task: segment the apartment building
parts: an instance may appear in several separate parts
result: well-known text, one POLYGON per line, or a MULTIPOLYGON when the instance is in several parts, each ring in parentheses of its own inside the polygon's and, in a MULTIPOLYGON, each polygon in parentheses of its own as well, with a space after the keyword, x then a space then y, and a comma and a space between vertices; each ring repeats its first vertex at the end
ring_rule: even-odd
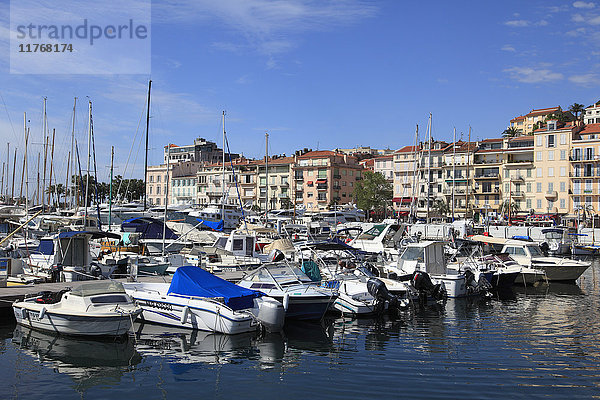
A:
POLYGON ((500 201, 500 205, 507 200, 515 204, 520 212, 529 212, 535 206, 536 178, 534 164, 534 136, 529 135, 507 139, 503 141, 503 151, 502 163, 500 171, 500 188, 501 192, 500 201))
MULTIPOLYGON (((169 175, 167 172, 167 165, 165 164, 154 166, 149 166, 147 172, 147 182, 146 189, 147 201, 149 205, 165 205, 166 200, 168 205, 171 199, 165 197, 169 175)), ((169 170, 172 170, 173 165, 169 165, 169 170)))
POLYGON ((392 183, 394 179, 394 155, 387 155, 383 156, 377 157, 373 159, 373 171, 379 173, 385 177, 388 182, 392 183))
POLYGON ((393 184, 393 206, 394 210, 402 215, 407 215, 409 211, 414 198, 418 193, 419 181, 416 177, 418 174, 418 168, 421 155, 421 148, 418 146, 406 146, 396 151, 393 157, 393 171, 394 175, 393 184))
MULTIPOLYGON (((218 147, 216 143, 207 140, 200 137, 195 139, 193 144, 189 145, 180 146, 173 144, 164 147, 164 163, 167 164, 167 157, 170 157, 170 163, 192 161, 204 163, 217 163, 222 162, 223 150, 218 147)), ((228 162, 230 158, 235 159, 239 157, 239 154, 231 153, 226 153, 226 161, 228 162)))
POLYGON ((195 204, 197 201, 197 172, 202 167, 200 163, 192 161, 187 161, 183 162, 180 162, 174 165, 171 170, 170 189, 169 197, 170 199, 170 204, 195 204))
POLYGON ((419 183, 418 206, 417 216, 422 217, 426 217, 428 208, 431 214, 431 207, 436 199, 444 199, 444 188, 445 184, 444 171, 444 164, 443 159, 445 150, 448 146, 448 142, 438 141, 433 141, 429 142, 424 142, 421 146, 423 150, 421 156, 421 160, 419 168, 419 183))
POLYGON ((345 204, 353 202, 354 183, 362 178, 363 167, 358 164, 356 157, 332 151, 312 151, 295 157, 294 176, 295 200, 296 204, 303 204, 307 210, 326 210, 330 204, 345 204))
POLYGON ((483 214, 499 211, 502 203, 501 174, 504 158, 504 146, 503 139, 485 139, 477 144, 473 151, 473 172, 472 195, 468 197, 473 199, 472 206, 474 212, 479 212, 483 214))
MULTIPOLYGON (((534 150, 535 157, 534 161, 535 173, 535 202, 532 206, 536 213, 549 213, 568 214, 571 209, 569 202, 569 173, 571 166, 569 159, 569 153, 573 136, 580 128, 571 123, 563 125, 553 120, 547 122, 546 127, 539 129, 534 132, 535 145, 534 150)), ((573 179, 573 185, 579 181, 573 179)))
POLYGON ((294 157, 274 156, 268 159, 266 164, 264 159, 256 162, 258 186, 257 188, 258 192, 257 203, 262 210, 269 209, 269 210, 278 209, 288 209, 293 207, 292 192, 291 182, 293 182, 293 172, 294 157), (268 195, 268 208, 267 205, 267 193, 268 195))
POLYGON ((572 201, 568 211, 572 214, 575 215, 583 208, 594 213, 600 213, 600 123, 584 125, 583 129, 574 132, 571 143, 570 166, 570 179, 572 187, 572 201))
POLYGON ((583 119, 585 124, 595 124, 600 123, 600 101, 599 101, 594 104, 593 104, 586 108, 583 112, 583 119))
POLYGON ((509 127, 513 127, 520 131, 522 135, 528 135, 532 134, 535 126, 537 122, 543 123, 548 115, 558 113, 562 113, 562 110, 560 106, 548 108, 538 109, 533 109, 527 114, 523 116, 519 116, 511 120, 509 127))
MULTIPOLYGON (((224 171, 222 163, 216 163, 212 164, 207 164, 198 169, 196 176, 197 180, 196 203, 203 205, 216 204, 221 204, 224 197, 226 204, 234 205, 239 204, 237 191, 234 174, 231 165, 226 163, 224 171)), ((235 171, 236 175, 238 166, 234 164, 235 171)))

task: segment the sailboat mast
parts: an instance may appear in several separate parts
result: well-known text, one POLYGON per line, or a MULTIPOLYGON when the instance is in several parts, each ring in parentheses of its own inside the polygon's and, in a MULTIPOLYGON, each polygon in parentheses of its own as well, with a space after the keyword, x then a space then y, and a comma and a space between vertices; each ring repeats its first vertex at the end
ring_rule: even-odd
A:
POLYGON ((91 136, 92 128, 91 123, 92 107, 92 103, 93 102, 89 101, 88 122, 88 152, 87 157, 86 180, 85 194, 84 205, 84 227, 87 226, 88 208, 89 179, 90 171, 91 144, 91 136))
POLYGON ((432 114, 430 113, 428 124, 428 157, 427 180, 427 199, 426 218, 426 222, 429 223, 430 210, 431 188, 431 147, 432 143, 431 138, 431 130, 432 114))
POLYGON ((5 201, 8 202, 9 194, 9 180, 10 160, 10 143, 7 143, 7 152, 6 171, 6 188, 5 201))
POLYGON ((114 146, 111 146, 111 154, 110 175, 109 196, 109 209, 108 226, 109 231, 111 226, 112 220, 112 194, 113 178, 113 174, 114 152, 114 146))
POLYGON ((466 180, 467 178, 466 185, 466 200, 465 219, 467 219, 469 214, 469 187, 470 163, 470 159, 471 137, 471 127, 469 126, 468 140, 467 151, 467 161, 466 180))
POLYGON ((417 156, 418 138, 419 127, 417 123, 415 134, 415 142, 413 154, 413 181, 411 187, 412 191, 411 192, 411 200, 409 212, 409 221, 414 222, 416 221, 416 212, 415 212, 418 193, 417 185, 418 179, 417 180, 418 174, 418 161, 417 156))
POLYGON ((222 181, 223 189, 222 196, 221 219, 223 220, 223 224, 225 224, 225 197, 226 199, 225 190, 225 111, 223 111, 222 118, 222 129, 223 140, 222 163, 222 181))
POLYGON ((42 190, 42 209, 45 205, 45 197, 46 177, 47 157, 47 153, 48 141, 49 139, 46 132, 47 131, 46 104, 47 99, 45 96, 43 99, 43 110, 42 119, 43 125, 42 130, 44 141, 44 164, 42 190))
POLYGON ((11 195, 11 200, 14 201, 14 192, 15 176, 16 164, 17 152, 17 148, 15 148, 13 160, 12 182, 11 195))
MULTIPOLYGON (((67 177, 67 189, 66 187, 67 193, 70 186, 71 188, 71 198, 72 206, 76 205, 75 204, 75 192, 72 187, 73 187, 73 182, 72 184, 69 175, 69 168, 71 174, 75 170, 73 158, 74 158, 74 129, 75 125, 76 105, 77 97, 74 97, 73 114, 72 124, 71 141, 71 148, 68 162, 70 167, 66 169, 68 170, 67 177)), ((65 202, 66 204, 66 199, 65 202)))
MULTIPOLYGON (((162 242, 162 255, 165 255, 166 230, 167 214, 168 201, 169 183, 169 174, 167 173, 165 194, 164 205, 163 223, 162 242)), ((169 171, 170 161, 170 147, 171 149, 170 143, 168 143, 167 158, 167 171, 169 171)))
MULTIPOLYGON (((25 181, 25 215, 28 215, 28 204, 29 200, 28 179, 28 145, 29 129, 25 127, 25 142, 24 165, 24 174, 23 178, 25 181)), ((26 113, 24 113, 24 124, 26 127, 26 113)), ((27 238, 28 228, 25 230, 26 240, 27 238)))
MULTIPOLYGON (((149 79, 148 90, 147 105, 146 126, 145 149, 145 153, 144 176, 144 210, 148 209, 147 208, 147 181, 148 159, 148 147, 149 129, 150 107, 151 83, 153 82, 149 79)), ((167 169, 167 177, 169 173, 167 169)))
MULTIPOLYGON (((54 149, 55 137, 55 129, 53 129, 52 141, 51 154, 50 168, 49 185, 49 195, 48 199, 49 205, 52 201, 51 197, 52 193, 50 189, 51 187, 52 189, 53 166, 54 149)), ((57 191, 56 184, 54 188, 54 189, 56 197, 57 197, 57 191)))
POLYGON ((266 188, 265 193, 266 197, 265 202, 265 224, 268 224, 269 194, 268 169, 268 138, 269 136, 267 132, 265 132, 265 162, 266 184, 266 188))
POLYGON ((452 215, 452 221, 454 221, 455 198, 455 189, 456 167, 456 128, 454 128, 453 133, 453 168, 452 189, 452 211, 451 209, 452 215))

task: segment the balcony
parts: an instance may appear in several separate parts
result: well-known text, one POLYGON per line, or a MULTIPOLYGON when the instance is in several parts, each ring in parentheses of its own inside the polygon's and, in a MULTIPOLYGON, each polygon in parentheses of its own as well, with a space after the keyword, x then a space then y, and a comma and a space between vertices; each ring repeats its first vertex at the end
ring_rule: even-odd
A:
POLYGON ((558 197, 558 193, 555 191, 548 191, 547 193, 546 191, 545 198, 548 200, 552 200, 557 198, 558 197))
POLYGON ((512 177, 511 175, 511 180, 514 181, 521 181, 521 182, 525 180, 524 176, 520 175, 513 175, 512 177))
POLYGON ((317 190, 327 190, 328 188, 328 186, 327 185, 323 185, 319 184, 318 186, 317 184, 317 190))
POLYGON ((488 180, 497 179, 499 178, 499 174, 495 173, 496 174, 490 174, 476 175, 474 178, 474 179, 479 180, 488 180))
POLYGON ((511 196, 516 198, 520 198, 524 197, 524 192, 520 191, 512 191, 511 194, 511 196))
POLYGON ((474 191, 474 193, 479 194, 498 194, 500 193, 500 189, 498 188, 476 188, 474 191))
POLYGON ((304 180, 303 175, 297 175, 293 177, 295 178, 294 179, 298 181, 302 181, 304 180))
POLYGON ((585 189, 581 192, 583 192, 583 194, 593 194, 593 189, 585 189))
MULTIPOLYGON (((466 194, 466 190, 463 188, 460 189, 456 188, 455 188, 454 193, 456 195, 466 194)), ((452 190, 451 188, 449 189, 444 189, 443 192, 444 195, 452 195, 452 190)))
POLYGON ((334 185, 333 188, 335 190, 341 190, 341 186, 337 185, 334 185))
POLYGON ((533 165, 533 160, 508 160, 504 163, 506 167, 529 167, 533 165))
POLYGON ((332 176, 334 177, 332 178, 337 179, 341 179, 341 175, 337 174, 336 174, 332 176))

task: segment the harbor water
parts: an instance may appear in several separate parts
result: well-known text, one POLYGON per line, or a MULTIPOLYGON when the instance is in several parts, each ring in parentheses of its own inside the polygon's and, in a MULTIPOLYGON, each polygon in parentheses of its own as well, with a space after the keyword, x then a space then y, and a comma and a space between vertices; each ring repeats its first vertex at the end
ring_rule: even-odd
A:
POLYGON ((516 287, 489 300, 475 298, 450 300, 443 304, 432 304, 407 316, 385 320, 334 318, 317 323, 296 323, 287 325, 284 334, 246 334, 229 336, 151 325, 135 325, 135 335, 121 341, 94 341, 60 337, 19 327, 5 320, 0 327, 0 362, 2 399, 159 399, 218 398, 271 399, 458 398, 462 399, 533 398, 591 398, 600 396, 600 262, 596 260, 575 285, 554 283, 533 288, 516 287))

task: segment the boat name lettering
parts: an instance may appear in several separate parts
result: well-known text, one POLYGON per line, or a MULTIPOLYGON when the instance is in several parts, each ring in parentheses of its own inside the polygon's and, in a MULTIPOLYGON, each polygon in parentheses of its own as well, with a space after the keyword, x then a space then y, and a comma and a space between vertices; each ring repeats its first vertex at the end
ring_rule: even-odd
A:
POLYGON ((173 307, 171 304, 147 300, 146 303, 147 306, 152 308, 156 308, 171 311, 173 311, 173 307))

